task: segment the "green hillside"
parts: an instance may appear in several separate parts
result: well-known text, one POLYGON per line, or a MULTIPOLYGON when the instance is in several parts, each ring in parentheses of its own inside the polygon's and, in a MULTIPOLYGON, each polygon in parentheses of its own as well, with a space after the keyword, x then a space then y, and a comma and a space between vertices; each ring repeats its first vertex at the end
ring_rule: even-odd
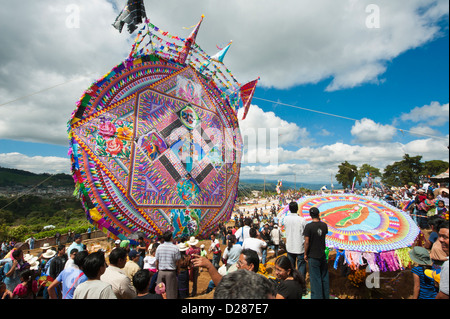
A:
POLYGON ((21 170, 0 167, 0 187, 12 187, 21 186, 25 187, 30 186, 35 186, 39 184, 40 187, 45 187, 49 186, 58 187, 74 187, 74 183, 72 177, 66 174, 58 174, 54 175, 46 174, 37 174, 21 170))

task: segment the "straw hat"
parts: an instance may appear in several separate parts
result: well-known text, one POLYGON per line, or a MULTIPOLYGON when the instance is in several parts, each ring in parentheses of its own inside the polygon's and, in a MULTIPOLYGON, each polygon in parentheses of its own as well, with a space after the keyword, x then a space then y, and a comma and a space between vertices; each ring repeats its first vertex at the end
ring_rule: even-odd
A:
POLYGON ((33 270, 37 270, 39 266, 38 257, 33 256, 27 261, 30 265, 30 269, 33 270))
POLYGON ((199 240, 198 240, 194 237, 190 237, 190 239, 188 243, 189 245, 194 246, 198 244, 199 240))
POLYGON ((55 251, 52 249, 46 249, 48 250, 44 253, 42 255, 43 258, 51 258, 56 255, 56 251, 55 251))
POLYGON ((181 252, 185 251, 189 248, 188 247, 185 243, 180 243, 179 242, 178 247, 180 251, 181 252))
POLYGON ((48 244, 50 243, 43 243, 45 244, 41 247, 40 248, 44 250, 51 248, 52 247, 48 244))

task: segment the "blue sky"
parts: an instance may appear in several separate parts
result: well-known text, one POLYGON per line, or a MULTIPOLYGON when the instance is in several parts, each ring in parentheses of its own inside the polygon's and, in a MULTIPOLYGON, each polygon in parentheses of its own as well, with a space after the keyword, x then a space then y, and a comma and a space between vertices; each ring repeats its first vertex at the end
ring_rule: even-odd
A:
MULTIPOLYGON (((403 113, 408 113, 412 108, 427 105, 432 101, 436 101, 442 104, 448 103, 449 97, 448 89, 449 85, 449 42, 448 31, 445 36, 421 47, 404 53, 388 63, 387 71, 383 74, 381 83, 365 84, 358 87, 331 92, 325 92, 331 80, 327 79, 315 84, 300 86, 287 90, 281 90, 258 88, 254 97, 277 101, 319 111, 356 119, 369 118, 376 122, 384 124, 391 124, 403 113)), ((312 131, 324 129, 335 134, 330 136, 322 136, 318 142, 323 144, 332 143, 339 137, 346 142, 350 142, 352 138, 348 127, 354 124, 347 120, 295 109, 266 102, 261 102, 255 99, 254 104, 258 104, 264 111, 273 111, 280 117, 291 122, 295 122, 302 126, 310 126, 312 131)), ((418 138, 409 134, 403 135, 399 133, 399 137, 403 142, 418 138)), ((399 123, 397 128, 409 130, 415 126, 410 123, 399 123)), ((448 132, 448 127, 444 126, 436 128, 444 137, 448 132)))
MULTIPOLYGON (((329 176, 337 173, 337 166, 346 160, 359 166, 365 163, 381 168, 400 160, 405 153, 423 156, 424 160, 448 160, 449 46, 448 2, 440 0, 381 0, 377 1, 291 0, 232 0, 224 2, 201 0, 169 0, 162 2, 145 0, 148 15, 153 23, 173 34, 184 36, 189 32, 181 28, 195 24, 203 13, 206 17, 198 37, 198 44, 211 55, 216 53, 216 47, 233 39, 233 44, 224 62, 241 83, 261 77, 248 118, 240 123, 243 131, 261 128, 275 128, 279 130, 278 148, 268 155, 268 146, 259 144, 247 147, 247 155, 254 153, 260 162, 243 164, 242 177, 294 180, 308 182, 329 182, 329 176), (365 23, 372 13, 365 10, 375 2, 380 10, 380 28, 369 29, 365 23), (361 120, 357 122, 267 102, 259 99, 264 99, 361 120), (398 132, 396 128, 417 132, 422 135, 398 132)), ((0 54, 0 166, 52 173, 70 172, 66 123, 75 107, 75 103, 90 84, 123 60, 129 52, 134 37, 126 33, 119 34, 111 25, 124 2, 120 0, 14 1, 2 1, 3 10, 0 14, 0 26, 3 30, 0 54), (7 102, 61 83, 67 84, 11 103, 7 102), (21 11, 26 23, 17 25, 14 16, 7 12, 21 11)))

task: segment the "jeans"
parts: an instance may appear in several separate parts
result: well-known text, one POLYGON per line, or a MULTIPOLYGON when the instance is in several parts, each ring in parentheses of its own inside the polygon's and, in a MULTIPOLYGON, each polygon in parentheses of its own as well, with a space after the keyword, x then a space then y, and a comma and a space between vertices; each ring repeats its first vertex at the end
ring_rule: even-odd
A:
POLYGON ((325 255, 322 259, 308 258, 309 265, 309 269, 311 292, 311 299, 329 299, 329 280, 328 265, 325 255))
POLYGON ((265 248, 267 249, 262 249, 262 264, 265 264, 266 263, 267 255, 267 250, 269 249, 265 248))
POLYGON ((306 277, 306 263, 304 259, 304 254, 297 254, 289 253, 288 251, 287 255, 294 269, 296 264, 297 266, 298 271, 302 274, 305 279, 306 277))

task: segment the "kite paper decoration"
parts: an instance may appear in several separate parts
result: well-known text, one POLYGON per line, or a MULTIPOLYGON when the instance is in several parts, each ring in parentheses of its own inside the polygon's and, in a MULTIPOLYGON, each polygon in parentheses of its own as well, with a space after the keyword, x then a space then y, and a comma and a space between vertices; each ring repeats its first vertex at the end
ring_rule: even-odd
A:
POLYGON ((206 238, 217 229, 219 222, 227 222, 230 218, 237 194, 243 145, 237 115, 239 100, 240 85, 229 70, 222 64, 213 60, 194 42, 203 17, 188 40, 172 35, 151 24, 148 19, 139 32, 128 58, 90 86, 80 99, 68 125, 73 178, 76 186, 74 194, 81 199, 88 220, 112 238, 125 239, 138 232, 150 239, 170 230, 175 238, 191 237, 206 238), (201 65, 210 60, 209 68, 200 72, 201 65))
POLYGON ((259 78, 258 79, 248 83, 241 87, 240 94, 242 101, 243 99, 244 107, 244 114, 242 120, 245 120, 247 116, 255 91, 259 78))
POLYGON ((177 61, 178 63, 183 64, 185 63, 194 43, 195 43, 197 35, 204 18, 203 14, 200 21, 191 34, 186 40, 184 46, 182 50, 179 54, 177 61))
POLYGON ((128 0, 126 5, 117 18, 113 24, 114 27, 121 32, 125 24, 127 24, 129 33, 131 34, 138 28, 137 26, 142 23, 146 17, 145 7, 143 1, 144 0, 128 0))
MULTIPOLYGON (((371 198, 350 194, 336 194, 301 198, 298 202, 299 208, 299 214, 309 222, 311 218, 308 211, 313 207, 317 207, 320 212, 320 219, 328 225, 328 233, 326 239, 327 248, 340 250, 345 256, 347 263, 355 268, 365 264, 363 257, 373 270, 388 270, 392 271, 399 270, 407 266, 410 259, 405 257, 405 252, 415 241, 420 231, 408 214, 386 203, 371 198)), ((284 227, 284 218, 289 212, 288 205, 279 214, 280 221, 284 227)))

